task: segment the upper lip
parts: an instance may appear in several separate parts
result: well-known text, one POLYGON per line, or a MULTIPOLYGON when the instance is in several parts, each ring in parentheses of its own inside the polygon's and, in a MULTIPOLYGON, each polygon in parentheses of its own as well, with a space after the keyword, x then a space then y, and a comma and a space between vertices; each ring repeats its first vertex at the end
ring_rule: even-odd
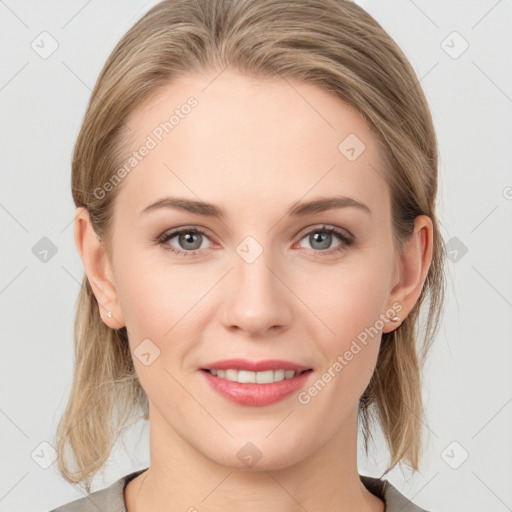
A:
POLYGON ((310 368, 290 361, 278 360, 270 360, 252 361, 244 359, 229 359, 220 361, 213 362, 204 366, 200 369, 210 370, 214 369, 216 370, 221 369, 225 370, 230 369, 246 370, 256 372, 270 370, 276 370, 280 369, 289 370, 293 370, 297 372, 301 372, 310 368))

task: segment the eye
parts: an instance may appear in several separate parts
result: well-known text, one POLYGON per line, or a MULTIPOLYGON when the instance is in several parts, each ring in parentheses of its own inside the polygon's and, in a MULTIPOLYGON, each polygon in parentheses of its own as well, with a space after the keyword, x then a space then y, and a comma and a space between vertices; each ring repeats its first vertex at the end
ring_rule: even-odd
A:
POLYGON ((311 229, 303 234, 301 241, 305 240, 310 244, 310 248, 318 252, 330 254, 334 252, 340 251, 351 245, 354 241, 353 236, 343 230, 333 227, 321 226, 311 229), (332 244, 336 237, 341 241, 338 245, 331 247, 332 244))
POLYGON ((181 228, 167 232, 158 238, 159 243, 167 250, 183 256, 189 256, 194 255, 199 251, 206 248, 203 243, 207 238, 204 229, 197 227, 192 228, 181 228), (176 239, 177 247, 170 244, 173 239, 176 239))
MULTIPOLYGON (((171 230, 158 237, 158 243, 162 245, 164 249, 184 257, 193 256, 208 248, 204 243, 208 238, 204 229, 199 227, 185 227, 171 230)), ((310 229, 302 234, 301 241, 305 240, 309 243, 312 250, 323 255, 329 255, 335 252, 341 251, 348 247, 354 243, 354 237, 347 232, 339 228, 324 225, 310 229), (331 247, 336 238, 340 241, 336 246, 331 247)))

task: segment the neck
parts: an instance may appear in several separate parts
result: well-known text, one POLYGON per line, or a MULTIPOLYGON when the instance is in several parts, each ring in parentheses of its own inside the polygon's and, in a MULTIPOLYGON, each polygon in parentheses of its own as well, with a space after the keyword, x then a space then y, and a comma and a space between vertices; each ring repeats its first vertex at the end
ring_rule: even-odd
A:
POLYGON ((292 465, 282 463, 282 467, 275 464, 258 466, 258 469, 239 469, 218 463, 193 447, 172 429, 156 411, 150 409, 150 443, 151 463, 149 469, 130 482, 125 490, 125 500, 128 512, 155 511, 189 511, 202 510, 212 512, 235 510, 243 512, 295 512, 302 509, 311 512, 330 510, 345 512, 357 510, 363 512, 384 512, 384 503, 366 489, 360 480, 357 468, 357 413, 347 420, 347 427, 337 432, 323 446, 292 465))

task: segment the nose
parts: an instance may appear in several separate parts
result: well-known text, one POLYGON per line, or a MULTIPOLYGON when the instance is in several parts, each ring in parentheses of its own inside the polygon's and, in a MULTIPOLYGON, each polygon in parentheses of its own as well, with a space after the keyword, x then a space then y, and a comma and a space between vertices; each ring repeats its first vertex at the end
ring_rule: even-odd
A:
POLYGON ((293 314, 292 301, 294 296, 286 285, 286 276, 281 267, 272 256, 270 250, 263 250, 262 254, 254 262, 248 262, 237 254, 233 257, 234 267, 225 281, 225 288, 222 292, 221 320, 224 326, 231 331, 238 331, 249 337, 263 337, 283 331, 291 325, 293 314))

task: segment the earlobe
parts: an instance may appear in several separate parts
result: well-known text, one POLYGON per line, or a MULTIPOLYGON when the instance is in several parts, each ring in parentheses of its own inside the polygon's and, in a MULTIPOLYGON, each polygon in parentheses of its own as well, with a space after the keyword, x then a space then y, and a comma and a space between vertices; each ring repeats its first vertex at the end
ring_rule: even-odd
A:
POLYGON ((107 256, 105 249, 99 237, 92 226, 88 210, 84 207, 78 207, 76 210, 74 224, 74 233, 75 243, 81 259, 90 285, 99 305, 99 313, 104 323, 109 327, 116 329, 124 327, 124 322, 121 311, 119 307, 117 292, 110 263, 107 256))
POLYGON ((403 307, 398 315, 400 318, 400 323, 389 323, 390 329, 382 332, 388 332, 394 329, 400 325, 414 307, 421 293, 432 261, 433 249, 433 226, 430 217, 422 215, 415 218, 414 231, 410 238, 404 245, 399 264, 399 280, 392 290, 390 297, 390 303, 398 303, 403 307))

